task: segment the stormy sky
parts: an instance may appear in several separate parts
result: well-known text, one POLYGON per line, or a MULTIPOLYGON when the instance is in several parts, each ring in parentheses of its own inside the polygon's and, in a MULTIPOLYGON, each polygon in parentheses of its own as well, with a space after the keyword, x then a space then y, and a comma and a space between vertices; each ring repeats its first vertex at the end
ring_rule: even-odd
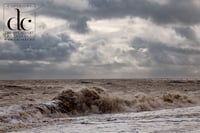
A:
MULTIPOLYGON (((42 0, 0 0, 2 13, 3 11, 3 3, 36 3, 36 35, 34 41, 12 41, 4 40, 3 34, 1 34, 0 41, 0 79, 63 79, 86 78, 200 78, 200 0, 42 0)), ((3 33, 3 29, 4 21, 2 15, 0 21, 1 32, 3 33)))

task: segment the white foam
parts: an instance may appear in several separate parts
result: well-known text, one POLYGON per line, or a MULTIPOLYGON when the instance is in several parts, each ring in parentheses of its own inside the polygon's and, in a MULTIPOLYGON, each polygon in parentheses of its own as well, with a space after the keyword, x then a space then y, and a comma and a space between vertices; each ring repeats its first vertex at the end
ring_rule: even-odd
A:
POLYGON ((70 123, 65 123, 48 126, 25 130, 26 131, 12 132, 13 133, 68 133, 102 133, 109 132, 114 133, 118 132, 118 133, 122 132, 129 133, 147 133, 151 132, 174 133, 198 133, 200 130, 200 106, 195 107, 183 108, 171 109, 147 112, 131 113, 109 114, 78 117, 70 123))

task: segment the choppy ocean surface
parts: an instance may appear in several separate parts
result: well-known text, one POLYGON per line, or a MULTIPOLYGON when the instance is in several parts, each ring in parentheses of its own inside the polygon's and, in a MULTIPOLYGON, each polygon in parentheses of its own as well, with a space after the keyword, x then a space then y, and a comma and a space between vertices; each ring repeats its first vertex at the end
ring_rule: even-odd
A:
POLYGON ((181 108, 153 111, 148 112, 128 113, 111 114, 95 115, 79 117, 75 117, 71 122, 57 124, 36 128, 11 133, 200 133, 200 106, 196 107, 181 108))
POLYGON ((43 80, 33 81, 35 80, 25 81, 0 81, 0 133, 200 133, 200 80, 144 80, 139 80, 57 80, 53 80, 47 81, 43 80))

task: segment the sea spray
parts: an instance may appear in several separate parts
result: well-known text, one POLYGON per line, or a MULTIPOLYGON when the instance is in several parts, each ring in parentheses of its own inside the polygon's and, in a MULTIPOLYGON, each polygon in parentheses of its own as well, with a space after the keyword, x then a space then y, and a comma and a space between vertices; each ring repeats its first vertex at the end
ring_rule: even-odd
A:
MULTIPOLYGON (((87 115, 92 114, 115 113, 131 111, 131 112, 150 111, 154 110, 171 108, 178 107, 183 107, 193 105, 197 102, 197 98, 190 94, 184 94, 180 92, 169 92, 151 95, 146 95, 148 94, 142 93, 130 94, 128 97, 126 96, 109 93, 104 88, 96 87, 88 87, 90 88, 85 88, 77 90, 67 89, 62 92, 56 96, 51 100, 50 100, 45 103, 35 104, 19 105, 13 109, 9 107, 10 111, 0 114, 0 119, 1 123, 5 123, 9 124, 11 129, 16 127, 18 125, 24 127, 34 125, 37 123, 52 122, 50 121, 62 118, 69 118, 73 116, 87 115)), ((1 107, 0 110, 9 109, 5 107, 1 107)), ((1 130, 4 131, 4 129, 1 130)))
POLYGON ((195 103, 195 97, 186 95, 179 92, 170 92, 157 95, 149 95, 142 93, 131 95, 128 97, 117 95, 107 93, 104 89, 96 87, 90 87, 92 88, 88 88, 82 89, 78 91, 68 90, 64 91, 52 100, 58 101, 57 102, 57 108, 56 106, 57 111, 64 113, 71 114, 76 114, 99 113, 113 113, 125 111, 147 111, 165 108, 174 107, 180 107, 189 104, 195 103))

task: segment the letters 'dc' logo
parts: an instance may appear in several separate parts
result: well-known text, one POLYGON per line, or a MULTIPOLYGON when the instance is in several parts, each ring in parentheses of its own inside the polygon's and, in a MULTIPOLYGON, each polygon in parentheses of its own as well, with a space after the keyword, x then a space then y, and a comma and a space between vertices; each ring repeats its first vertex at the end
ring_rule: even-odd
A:
POLYGON ((36 31, 35 27, 36 19, 35 8, 36 10, 36 4, 30 3, 5 3, 3 7, 3 11, 4 29, 3 27, 4 33, 4 39, 7 40, 33 40, 35 36, 35 31, 36 31))
POLYGON ((29 29, 25 28, 25 24, 24 26, 26 20, 29 20, 27 22, 31 23, 33 21, 31 19, 25 18, 19 18, 21 17, 20 14, 20 9, 16 8, 17 13, 17 17, 12 17, 8 20, 7 25, 10 30, 20 30, 18 31, 22 30, 26 31, 31 29, 29 29), (18 20, 16 21, 17 25, 17 29, 14 29, 11 25, 11 21, 15 20, 14 19, 18 20))

